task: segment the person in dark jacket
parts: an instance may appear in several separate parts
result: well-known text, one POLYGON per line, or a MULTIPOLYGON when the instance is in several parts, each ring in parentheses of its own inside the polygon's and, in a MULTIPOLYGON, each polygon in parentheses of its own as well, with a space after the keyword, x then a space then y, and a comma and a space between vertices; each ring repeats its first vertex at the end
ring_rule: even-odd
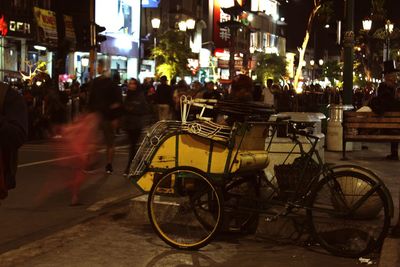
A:
POLYGON ((139 88, 139 84, 137 80, 133 78, 131 78, 128 83, 127 95, 123 106, 124 110, 124 127, 127 133, 130 145, 129 156, 127 164, 124 172, 124 176, 128 175, 129 173, 131 163, 134 158, 137 151, 137 144, 139 140, 142 130, 145 125, 147 116, 150 112, 150 108, 148 102, 147 104, 146 97, 144 91, 139 88))
POLYGON ((160 79, 160 83, 157 87, 157 88, 155 96, 155 102, 157 106, 158 115, 158 119, 161 120, 170 120, 172 117, 173 95, 173 89, 167 83, 168 80, 166 76, 162 76, 160 79))
POLYGON ((118 120, 121 115, 122 107, 122 94, 117 85, 111 78, 106 75, 107 71, 104 60, 100 59, 97 66, 97 70, 100 75, 92 81, 89 88, 88 108, 89 112, 97 112, 101 117, 100 127, 103 132, 105 141, 107 148, 107 163, 105 169, 106 173, 112 173, 113 169, 112 165, 114 154, 114 150, 115 132, 118 126, 118 120))
POLYGON ((23 97, 19 95, 16 91, 11 89, 7 84, 0 82, 0 199, 6 198, 8 194, 8 190, 15 188, 16 184, 17 159, 18 149, 27 139, 28 117, 27 109, 23 97))
MULTIPOLYGON (((371 100, 370 106, 373 111, 378 114, 382 114, 385 112, 391 112, 400 111, 400 101, 396 97, 397 78, 397 74, 400 70, 396 69, 395 62, 392 60, 384 62, 384 71, 383 69, 384 80, 379 86, 377 90, 377 96, 371 100)), ((398 151, 398 142, 391 142, 391 154, 386 157, 387 159, 392 160, 399 160, 398 151)))

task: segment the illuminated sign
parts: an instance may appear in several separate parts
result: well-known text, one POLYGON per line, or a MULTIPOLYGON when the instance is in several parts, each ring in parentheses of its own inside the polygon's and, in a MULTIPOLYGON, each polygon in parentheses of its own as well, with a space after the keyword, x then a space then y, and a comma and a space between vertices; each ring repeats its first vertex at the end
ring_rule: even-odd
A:
POLYGON ((276 19, 279 17, 278 12, 278 4, 276 0, 252 0, 251 3, 251 10, 255 12, 259 12, 257 11, 263 12, 267 15, 269 15, 276 19))
POLYGON ((231 36, 230 29, 226 27, 221 28, 220 25, 221 22, 225 22, 230 20, 230 15, 223 12, 221 8, 221 0, 214 0, 213 29, 214 29, 213 34, 213 39, 214 43, 217 48, 222 48, 229 47, 229 45, 228 40, 229 42, 231 36))
POLYGON ((31 28, 29 23, 16 21, 12 20, 10 20, 9 25, 9 30, 12 32, 17 32, 26 34, 30 34, 31 32, 31 28))
POLYGON ((102 53, 118 56, 119 55, 130 57, 138 57, 138 50, 140 38, 140 12, 141 8, 140 1, 136 0, 96 0, 95 10, 96 18, 95 16, 96 23, 106 28, 105 35, 107 36, 107 40, 101 43, 101 49, 102 53))
POLYGON ((49 10, 41 9, 37 7, 34 7, 34 16, 37 23, 38 29, 38 36, 39 42, 41 42, 56 45, 58 37, 57 33, 56 16, 55 12, 49 10))
POLYGON ((158 8, 160 1, 161 0, 142 0, 142 7, 145 8, 158 8))
POLYGON ((0 19, 0 30, 1 36, 6 36, 8 31, 8 26, 4 18, 4 17, 3 15, 0 19))

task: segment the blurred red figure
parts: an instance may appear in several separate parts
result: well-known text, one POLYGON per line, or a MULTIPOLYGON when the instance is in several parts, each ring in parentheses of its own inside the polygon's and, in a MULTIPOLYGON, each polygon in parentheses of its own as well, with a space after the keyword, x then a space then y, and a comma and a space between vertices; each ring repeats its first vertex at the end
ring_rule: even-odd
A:
POLYGON ((68 151, 68 153, 77 156, 69 160, 65 161, 74 167, 74 177, 69 185, 72 194, 71 205, 75 205, 79 203, 78 195, 80 187, 84 180, 85 176, 82 170, 86 169, 92 162, 88 162, 89 160, 93 160, 94 157, 88 157, 88 155, 93 155, 96 151, 99 139, 99 131, 98 131, 100 119, 96 113, 89 113, 77 117, 72 124, 66 125, 63 129, 64 143, 67 149, 62 151, 68 151))

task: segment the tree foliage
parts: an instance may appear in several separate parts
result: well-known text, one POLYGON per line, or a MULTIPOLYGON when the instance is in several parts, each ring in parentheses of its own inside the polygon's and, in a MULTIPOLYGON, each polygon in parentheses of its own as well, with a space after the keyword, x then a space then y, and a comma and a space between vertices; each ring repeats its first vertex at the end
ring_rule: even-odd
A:
POLYGON ((329 62, 325 62, 323 66, 323 76, 327 77, 331 84, 334 85, 335 85, 335 80, 340 80, 342 76, 341 71, 342 73, 342 66, 336 61, 327 61, 329 62))
POLYGON ((265 84, 268 78, 272 79, 276 82, 283 79, 287 75, 286 68, 286 61, 284 57, 273 54, 258 53, 256 56, 257 60, 257 66, 255 72, 257 76, 257 80, 265 84))
POLYGON ((170 30, 159 36, 157 45, 152 51, 152 56, 156 61, 157 65, 156 70, 158 76, 166 75, 169 81, 174 77, 178 76, 182 77, 189 73, 188 62, 188 58, 193 57, 190 47, 186 44, 186 36, 184 32, 170 30))

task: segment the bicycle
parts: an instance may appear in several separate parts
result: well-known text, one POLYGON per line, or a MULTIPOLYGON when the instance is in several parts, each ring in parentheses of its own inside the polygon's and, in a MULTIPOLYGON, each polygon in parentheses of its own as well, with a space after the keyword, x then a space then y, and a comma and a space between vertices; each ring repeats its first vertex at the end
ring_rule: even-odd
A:
POLYGON ((260 214, 267 213, 275 206, 284 207, 283 211, 273 215, 273 219, 303 210, 306 215, 311 234, 326 250, 336 255, 351 257, 357 257, 367 254, 380 246, 388 232, 390 218, 393 214, 393 203, 389 192, 381 180, 372 172, 359 166, 347 165, 331 167, 323 162, 316 148, 319 138, 306 131, 310 125, 288 121, 271 122, 267 120, 271 112, 257 105, 208 102, 204 100, 183 99, 186 105, 182 109, 182 121, 159 122, 152 128, 143 142, 132 164, 131 178, 144 192, 148 192, 148 207, 149 219, 155 231, 161 239, 171 246, 180 249, 199 249, 211 242, 221 229, 244 232, 255 232, 260 214), (269 164, 268 153, 277 130, 283 124, 287 125, 290 130, 288 135, 295 144, 282 165, 275 166, 277 184, 266 177, 264 170, 269 164), (232 126, 222 125, 206 120, 185 121, 191 105, 201 106, 200 118, 205 108, 213 108, 231 114, 242 115, 243 120, 234 122, 232 126), (297 146, 300 154, 292 163, 286 164, 287 160, 297 146), (301 136, 308 140, 311 146, 307 152, 299 138, 301 136), (269 144, 265 150, 265 140, 267 136, 271 137, 269 144), (244 105, 247 112, 241 111, 244 105))

